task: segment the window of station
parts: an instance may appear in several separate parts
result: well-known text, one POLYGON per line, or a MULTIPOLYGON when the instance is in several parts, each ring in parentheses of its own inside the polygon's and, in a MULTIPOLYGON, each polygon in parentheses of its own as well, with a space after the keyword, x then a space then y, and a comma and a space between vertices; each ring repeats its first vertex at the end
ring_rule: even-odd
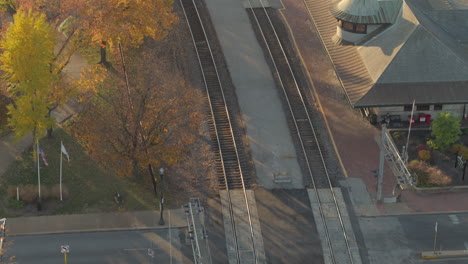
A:
POLYGON ((412 105, 404 105, 404 111, 412 111, 412 105))
POLYGON ((435 104, 434 106, 434 110, 437 111, 438 110, 442 110, 443 105, 441 104, 435 104))
POLYGON ((417 111, 426 111, 430 110, 430 105, 417 105, 416 108, 417 111))
POLYGON ((367 25, 363 24, 356 24, 340 20, 338 20, 338 26, 344 30, 347 31, 355 33, 359 33, 366 34, 367 32, 367 25))
POLYGON ((356 33, 364 33, 365 35, 366 31, 366 25, 362 24, 356 24, 355 27, 356 33))

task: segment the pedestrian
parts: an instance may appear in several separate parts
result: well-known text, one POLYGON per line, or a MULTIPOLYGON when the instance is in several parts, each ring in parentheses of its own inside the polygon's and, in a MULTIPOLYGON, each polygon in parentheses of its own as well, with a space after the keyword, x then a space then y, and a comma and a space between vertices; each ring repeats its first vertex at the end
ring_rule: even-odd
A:
POLYGON ((387 124, 388 127, 390 124, 391 118, 390 120, 390 115, 388 112, 385 116, 385 121, 387 124))

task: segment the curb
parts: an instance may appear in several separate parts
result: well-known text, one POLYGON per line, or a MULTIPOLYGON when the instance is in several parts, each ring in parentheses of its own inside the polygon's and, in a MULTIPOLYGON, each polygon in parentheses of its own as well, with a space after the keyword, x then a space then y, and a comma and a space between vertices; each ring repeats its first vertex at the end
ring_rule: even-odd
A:
MULTIPOLYGON (((373 217, 384 217, 388 216, 389 217, 396 216, 400 216, 419 215, 434 215, 459 214, 468 214, 468 210, 459 210, 455 211, 443 211, 423 212, 409 212, 399 213, 373 214, 356 214, 356 216, 361 217, 368 217, 366 218, 373 217)), ((357 212, 354 209, 355 213, 357 212)))
POLYGON ((450 186, 446 187, 433 187, 427 188, 413 187, 413 192, 419 195, 427 195, 441 193, 456 193, 466 191, 468 191, 468 186, 450 186))

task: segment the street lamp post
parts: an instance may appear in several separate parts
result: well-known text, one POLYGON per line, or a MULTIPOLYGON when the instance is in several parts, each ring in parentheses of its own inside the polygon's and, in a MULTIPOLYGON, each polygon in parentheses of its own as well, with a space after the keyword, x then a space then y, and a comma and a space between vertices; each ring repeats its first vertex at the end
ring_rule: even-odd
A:
POLYGON ((164 169, 162 168, 161 167, 159 171, 160 175, 160 181, 161 179, 160 186, 161 190, 160 191, 160 203, 159 201, 160 209, 160 214, 159 225, 164 225, 165 223, 163 217, 164 201, 163 192, 162 187, 163 189, 163 183, 164 169))

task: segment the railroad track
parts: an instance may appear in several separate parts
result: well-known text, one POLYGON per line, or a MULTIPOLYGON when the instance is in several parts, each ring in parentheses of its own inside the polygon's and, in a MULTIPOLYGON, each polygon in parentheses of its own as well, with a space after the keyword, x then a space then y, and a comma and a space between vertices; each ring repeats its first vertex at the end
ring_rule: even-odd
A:
MULTIPOLYGON (((230 260, 230 262, 241 263, 246 263, 245 256, 241 251, 245 252, 245 237, 238 237, 239 233, 244 234, 248 234, 251 245, 254 263, 257 263, 257 259, 252 222, 249 204, 247 197, 246 189, 250 187, 250 177, 244 174, 241 163, 246 159, 238 150, 236 139, 235 130, 232 124, 227 100, 214 58, 212 50, 197 5, 194 0, 180 0, 181 5, 190 31, 192 36, 194 46, 197 56, 205 86, 207 99, 209 107, 209 114, 211 118, 209 124, 215 153, 217 157, 216 164, 216 170, 219 182, 219 189, 226 192, 227 196, 230 222, 230 227, 232 229, 235 251, 235 261, 230 260), (238 198, 234 207, 231 197, 231 191, 241 191, 245 201, 239 203, 238 198), (247 219, 249 230, 236 231, 237 225, 241 226, 240 222, 244 222, 247 219), (239 216, 239 207, 243 207, 241 211, 247 214, 239 216)), ((245 222, 243 226, 245 229, 245 222)))
POLYGON ((272 10, 263 6, 263 1, 261 8, 252 8, 252 2, 249 0, 253 23, 257 27, 268 53, 281 89, 291 118, 292 130, 300 144, 299 151, 305 162, 305 171, 310 176, 318 205, 320 219, 315 220, 321 222, 325 228, 326 243, 329 248, 331 263, 354 263, 346 231, 343 222, 340 209, 337 202, 329 174, 324 159, 321 146, 311 118, 311 112, 308 108, 304 94, 304 87, 300 87, 297 80, 282 43, 273 24, 269 14, 272 10), (329 189, 329 194, 333 199, 336 212, 340 223, 342 234, 341 238, 331 237, 325 218, 324 209, 321 204, 321 195, 318 193, 320 188, 329 189), (338 245, 345 245, 347 251, 346 254, 337 253, 345 248, 338 248, 338 245))

